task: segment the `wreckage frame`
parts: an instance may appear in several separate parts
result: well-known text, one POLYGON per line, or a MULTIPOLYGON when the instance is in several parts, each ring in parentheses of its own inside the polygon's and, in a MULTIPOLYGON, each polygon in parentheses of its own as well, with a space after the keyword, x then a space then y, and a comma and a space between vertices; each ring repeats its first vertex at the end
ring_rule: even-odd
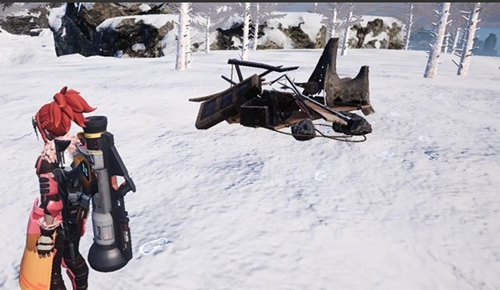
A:
POLYGON ((330 38, 315 68, 308 81, 303 83, 294 83, 285 72, 296 70, 298 66, 293 67, 273 66, 267 64, 233 59, 227 61, 237 73, 239 83, 222 75, 222 78, 230 83, 231 87, 221 92, 202 97, 188 99, 194 102, 202 102, 199 111, 195 125, 197 129, 208 129, 225 120, 229 123, 238 123, 244 127, 265 128, 281 133, 291 135, 297 140, 302 141, 310 140, 316 137, 324 137, 340 141, 361 142, 366 140, 366 134, 372 133, 372 126, 361 116, 350 112, 360 110, 366 116, 375 113, 369 99, 369 66, 362 66, 356 78, 339 78, 336 69, 336 64, 338 45, 338 38, 330 38), (330 123, 332 128, 335 132, 343 134, 334 136, 324 134, 315 127, 329 125, 323 124, 312 124, 318 118, 330 123), (244 80, 241 70, 241 66, 264 69, 264 73, 252 75, 244 80), (270 83, 265 83, 264 77, 272 72, 284 73, 270 83), (277 82, 285 91, 273 89, 263 89, 263 85, 272 85, 277 82), (291 127, 291 134, 280 130, 286 127, 291 127), (362 139, 353 139, 352 136, 362 136, 362 139), (317 95, 323 91, 325 96, 317 95), (303 88, 302 93, 298 88, 303 88))

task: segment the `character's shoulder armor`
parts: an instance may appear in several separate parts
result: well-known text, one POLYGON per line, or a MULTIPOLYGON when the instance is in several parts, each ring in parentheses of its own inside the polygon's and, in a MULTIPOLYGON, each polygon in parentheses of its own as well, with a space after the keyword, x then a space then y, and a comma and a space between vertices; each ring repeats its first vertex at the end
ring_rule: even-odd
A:
POLYGON ((93 161, 90 155, 88 155, 81 151, 77 151, 73 156, 73 162, 71 165, 72 169, 79 168, 81 181, 82 181, 83 185, 87 187, 90 187, 93 181, 92 178, 92 171, 93 161))
POLYGON ((36 174, 38 175, 46 173, 52 173, 57 167, 57 163, 53 163, 46 161, 48 160, 43 159, 41 155, 37 158, 37 160, 35 166, 36 170, 36 174))

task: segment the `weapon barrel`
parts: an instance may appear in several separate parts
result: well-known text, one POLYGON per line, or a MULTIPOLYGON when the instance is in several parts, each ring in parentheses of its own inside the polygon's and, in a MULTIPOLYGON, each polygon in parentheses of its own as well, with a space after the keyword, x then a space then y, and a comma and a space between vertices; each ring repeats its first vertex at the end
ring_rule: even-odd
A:
MULTIPOLYGON (((118 270, 124 267, 132 257, 130 232, 128 226, 128 222, 127 213, 124 208, 123 196, 118 197, 112 185, 111 179, 115 172, 113 164, 117 161, 113 153, 115 151, 113 145, 112 134, 106 132, 107 122, 107 118, 103 116, 89 117, 84 130, 84 136, 87 146, 87 150, 94 158, 94 164, 93 168, 97 179, 97 191, 92 199, 92 216, 93 224, 94 242, 89 250, 88 259, 90 265, 94 270, 102 272, 110 272, 118 270)), ((130 179, 127 174, 127 179, 130 179)))

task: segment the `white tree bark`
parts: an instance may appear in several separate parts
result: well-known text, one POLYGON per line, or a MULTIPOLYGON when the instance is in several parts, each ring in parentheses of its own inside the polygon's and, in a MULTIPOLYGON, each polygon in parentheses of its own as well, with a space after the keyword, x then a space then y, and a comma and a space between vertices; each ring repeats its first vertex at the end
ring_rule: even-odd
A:
POLYGON ((449 34, 445 34, 443 41, 441 52, 443 53, 447 53, 449 52, 450 40, 449 41, 450 37, 450 34, 448 33, 449 34))
POLYGON ((461 28, 459 27, 457 27, 455 32, 454 35, 453 40, 451 53, 455 54, 457 50, 458 42, 461 32, 461 28))
POLYGON ((211 20, 210 16, 207 16, 206 21, 205 38, 205 52, 208 53, 210 52, 210 31, 209 33, 210 27, 210 20, 211 20))
POLYGON ((241 59, 244 60, 248 60, 248 56, 249 32, 250 12, 250 2, 247 2, 243 5, 245 5, 244 14, 244 22, 243 33, 242 50, 241 59))
POLYGON ((186 70, 186 58, 187 46, 189 42, 188 35, 188 24, 189 18, 188 14, 189 10, 189 3, 180 3, 179 10, 179 23, 177 39, 176 65, 176 70, 186 70))
POLYGON ((253 51, 255 51, 257 50, 258 42, 258 38, 259 20, 259 3, 255 3, 256 10, 256 14, 253 18, 255 24, 254 25, 254 40, 253 51))
POLYGON ((434 42, 431 49, 426 67, 424 74, 424 78, 432 78, 436 77, 441 49, 445 35, 446 27, 448 23, 448 18, 450 10, 451 5, 450 1, 445 3, 442 3, 438 15, 438 21, 435 33, 435 37, 434 42))
POLYGON ((475 3, 473 9, 469 13, 467 21, 467 27, 465 33, 465 44, 462 50, 461 54, 461 58, 458 67, 457 75, 461 75, 466 76, 470 65, 473 47, 473 42, 477 28, 477 24, 479 21, 480 3, 475 3))
POLYGON ((185 68, 188 69, 190 68, 190 65, 192 61, 191 42, 191 29, 189 24, 190 22, 189 10, 188 9, 187 19, 186 38, 186 49, 185 64, 185 68))
POLYGON ((408 16, 406 23, 406 33, 404 46, 404 50, 408 50, 409 48, 410 39, 412 26, 413 25, 414 9, 414 5, 413 3, 409 3, 408 6, 409 11, 408 16))
POLYGON ((334 38, 335 36, 336 29, 337 19, 338 10, 337 7, 334 7, 332 11, 332 20, 330 24, 330 38, 334 38))
POLYGON ((352 12, 353 5, 351 4, 349 4, 349 9, 348 16, 346 20, 345 28, 344 32, 343 41, 341 52, 342 57, 343 56, 347 55, 348 42, 349 38, 349 33, 351 21, 353 14, 353 10, 352 12))

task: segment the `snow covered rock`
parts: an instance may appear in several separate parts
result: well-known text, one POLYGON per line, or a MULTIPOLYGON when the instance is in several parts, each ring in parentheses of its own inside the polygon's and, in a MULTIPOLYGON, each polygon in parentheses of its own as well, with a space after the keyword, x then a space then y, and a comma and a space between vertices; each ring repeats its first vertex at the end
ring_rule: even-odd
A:
POLYGON ((90 7, 69 3, 59 8, 51 10, 50 19, 50 27, 54 34, 55 49, 58 56, 78 53, 84 56, 91 56, 95 55, 104 56, 151 57, 163 56, 161 41, 166 34, 173 29, 176 16, 171 14, 144 15, 144 7, 136 6, 123 6, 113 3, 97 3, 90 7))
POLYGON ((84 15, 89 15, 85 13, 86 7, 73 5, 73 3, 69 3, 55 9, 52 9, 49 16, 49 24, 54 36, 54 43, 57 57, 58 56, 73 54, 78 53, 84 56, 90 56, 95 55, 93 47, 93 39, 94 27, 84 15))
POLYGON ((353 24, 350 29, 349 40, 349 48, 366 48, 389 49, 403 49, 404 43, 402 30, 403 26, 402 22, 394 18, 390 17, 363 16, 361 20, 353 24))
POLYGON ((117 56, 140 57, 159 57, 163 56, 163 47, 162 40, 168 33, 174 29, 174 22, 177 18, 176 15, 158 14, 160 15, 146 15, 117 17, 108 19, 97 27, 94 39, 95 47, 100 56, 117 56))
POLYGON ((35 29, 48 28, 48 23, 47 16, 51 4, 47 3, 0 3, 0 9, 3 13, 0 17, 0 27, 11 34, 28 35, 32 35, 31 30, 35 29))

